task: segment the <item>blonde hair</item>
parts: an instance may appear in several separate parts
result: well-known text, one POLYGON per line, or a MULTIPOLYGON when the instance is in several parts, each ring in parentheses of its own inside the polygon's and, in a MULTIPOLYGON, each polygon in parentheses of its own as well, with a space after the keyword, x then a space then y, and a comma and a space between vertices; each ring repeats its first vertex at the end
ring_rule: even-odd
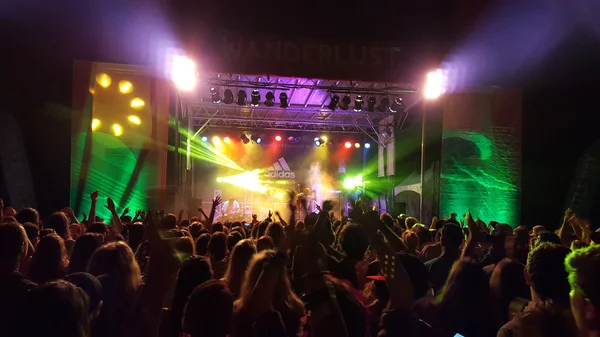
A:
MULTIPOLYGON (((244 306, 249 302, 254 288, 263 270, 264 264, 275 257, 275 251, 271 250, 266 250, 255 254, 250 262, 246 273, 244 282, 241 288, 239 299, 235 303, 235 307, 239 310, 243 310, 244 306)), ((273 306, 276 311, 285 311, 298 313, 300 315, 304 315, 304 306, 302 302, 292 290, 287 274, 287 269, 284 265, 279 272, 279 279, 274 290, 273 301, 273 306)))
POLYGON ((87 271, 96 276, 105 274, 110 276, 126 291, 133 296, 142 283, 142 277, 140 268, 136 260, 133 252, 129 246, 123 242, 119 241, 109 243, 97 249, 93 254, 90 259, 87 271))

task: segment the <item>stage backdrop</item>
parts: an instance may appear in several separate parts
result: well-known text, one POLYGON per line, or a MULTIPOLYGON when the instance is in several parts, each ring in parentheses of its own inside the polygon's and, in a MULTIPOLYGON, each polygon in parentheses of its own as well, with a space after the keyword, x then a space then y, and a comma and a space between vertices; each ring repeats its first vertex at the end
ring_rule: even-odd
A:
POLYGON ((216 134, 221 137, 228 136, 233 140, 230 144, 221 144, 221 151, 244 170, 234 169, 194 158, 194 198, 203 200, 206 208, 217 190, 226 198, 232 197, 241 202, 263 202, 268 199, 271 203, 285 202, 285 190, 297 189, 298 185, 303 189, 308 187, 319 191, 319 199, 331 198, 337 195, 333 192, 342 190, 342 181, 347 177, 365 173, 364 164, 377 152, 375 147, 364 149, 364 137, 360 135, 326 135, 335 144, 318 147, 314 145, 315 133, 299 134, 301 133, 269 132, 261 132, 262 140, 260 144, 243 144, 239 139, 239 134, 230 134, 214 131, 205 136, 209 139, 207 146, 213 146, 211 140, 216 134), (241 187, 249 181, 243 181, 233 184, 222 179, 258 169, 261 186, 268 185, 270 191, 262 192, 241 187), (343 144, 348 141, 353 144, 352 148, 345 148, 343 144), (275 141, 276 135, 280 135, 282 141, 275 141), (357 142, 361 144, 359 149, 353 145, 357 142))
POLYGON ((99 197, 97 215, 107 220, 111 217, 105 206, 107 197, 113 198, 119 212, 128 207, 132 210, 132 215, 138 209, 148 209, 149 199, 156 197, 150 191, 164 190, 166 163, 166 135, 168 119, 168 90, 164 89, 164 84, 151 76, 141 67, 89 62, 76 62, 74 67, 71 166, 71 187, 70 204, 77 215, 89 213, 91 192, 99 190, 99 197))
POLYGON ((520 220, 521 162, 521 92, 504 91, 497 88, 488 91, 465 94, 452 94, 444 98, 441 166, 440 199, 441 216, 447 216, 454 212, 462 216, 469 209, 475 218, 479 218, 486 222, 493 220, 517 226, 520 220))

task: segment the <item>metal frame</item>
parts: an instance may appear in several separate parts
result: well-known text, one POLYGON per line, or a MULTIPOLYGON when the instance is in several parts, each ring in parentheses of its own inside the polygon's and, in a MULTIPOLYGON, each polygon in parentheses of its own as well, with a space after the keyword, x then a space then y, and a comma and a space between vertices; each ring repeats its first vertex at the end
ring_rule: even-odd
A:
MULTIPOLYGON (((399 114, 388 109, 383 112, 376 110, 372 112, 366 111, 368 97, 376 97, 376 107, 384 97, 388 97, 392 103, 397 96, 405 99, 416 92, 408 85, 361 82, 275 77, 260 75, 215 74, 201 80, 196 95, 182 95, 182 118, 188 118, 189 128, 200 129, 197 135, 207 128, 219 128, 253 130, 278 130, 308 132, 347 133, 358 133, 366 135, 381 146, 385 146, 385 142, 378 133, 379 126, 391 120, 395 121, 399 114), (289 104, 288 108, 281 108, 277 99, 275 106, 267 107, 262 100, 258 106, 239 106, 235 104, 213 103, 208 90, 213 87, 218 88, 222 95, 225 89, 229 89, 236 93, 239 89, 261 91, 263 99, 266 91, 279 92, 286 92, 289 104), (334 94, 341 96, 347 95, 352 96, 363 95, 363 111, 354 111, 352 102, 347 110, 343 110, 338 107, 335 111, 328 109, 327 105, 334 94)), ((390 126, 397 124, 393 121, 390 126)))

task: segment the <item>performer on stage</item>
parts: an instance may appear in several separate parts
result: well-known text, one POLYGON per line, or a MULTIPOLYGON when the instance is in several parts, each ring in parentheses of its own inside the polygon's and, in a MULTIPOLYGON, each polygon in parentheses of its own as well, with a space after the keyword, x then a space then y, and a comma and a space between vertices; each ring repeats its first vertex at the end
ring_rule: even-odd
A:
POLYGON ((296 202, 296 206, 298 214, 299 219, 304 219, 307 215, 317 211, 316 204, 316 191, 312 190, 312 192, 310 188, 305 188, 303 192, 300 191, 300 185, 298 185, 298 190, 300 193, 297 196, 296 202), (303 205, 306 205, 306 211, 303 206, 303 205))
POLYGON ((235 214, 240 210, 240 206, 238 202, 232 197, 230 197, 229 200, 223 203, 221 209, 221 214, 224 215, 231 215, 235 214))

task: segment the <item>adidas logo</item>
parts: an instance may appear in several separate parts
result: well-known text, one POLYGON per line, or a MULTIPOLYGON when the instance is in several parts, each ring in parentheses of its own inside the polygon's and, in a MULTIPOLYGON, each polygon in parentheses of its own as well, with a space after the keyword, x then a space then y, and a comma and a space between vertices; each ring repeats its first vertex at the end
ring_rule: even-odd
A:
POLYGON ((276 161, 273 165, 266 170, 268 171, 264 173, 265 177, 274 178, 278 178, 295 179, 295 172, 291 171, 289 166, 283 157, 276 161))

